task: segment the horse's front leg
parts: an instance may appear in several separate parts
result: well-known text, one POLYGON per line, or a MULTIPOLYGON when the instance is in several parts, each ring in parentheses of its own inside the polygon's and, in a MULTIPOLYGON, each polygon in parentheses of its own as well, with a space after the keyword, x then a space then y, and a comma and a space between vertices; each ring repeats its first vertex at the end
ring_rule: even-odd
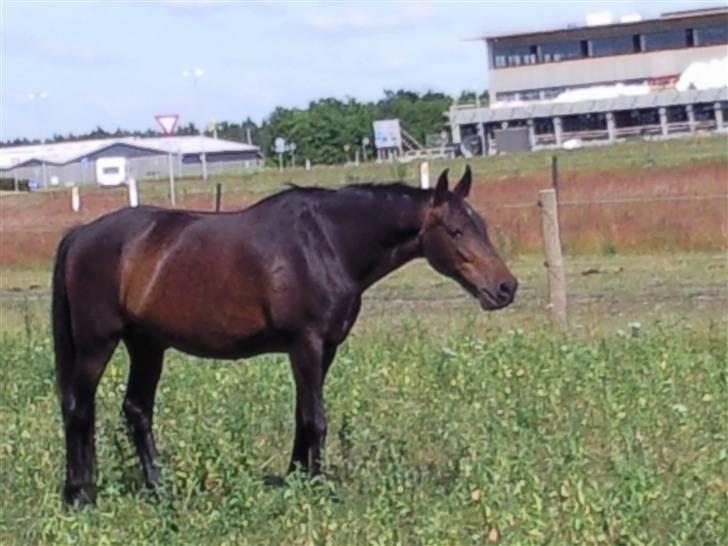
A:
POLYGON ((321 469, 322 453, 325 443, 327 426, 323 402, 323 385, 326 373, 335 355, 336 347, 327 345, 319 336, 309 334, 298 341, 290 352, 291 363, 296 387, 295 436, 289 471, 293 471, 298 467, 309 471, 313 475, 319 474, 321 469))

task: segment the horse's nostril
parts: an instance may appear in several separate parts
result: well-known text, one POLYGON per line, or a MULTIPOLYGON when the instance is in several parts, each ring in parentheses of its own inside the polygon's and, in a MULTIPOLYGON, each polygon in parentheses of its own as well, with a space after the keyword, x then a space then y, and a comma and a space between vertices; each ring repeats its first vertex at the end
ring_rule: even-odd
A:
POLYGON ((497 294, 498 298, 502 301, 511 301, 515 295, 517 288, 517 281, 503 281, 498 286, 498 290, 497 294))

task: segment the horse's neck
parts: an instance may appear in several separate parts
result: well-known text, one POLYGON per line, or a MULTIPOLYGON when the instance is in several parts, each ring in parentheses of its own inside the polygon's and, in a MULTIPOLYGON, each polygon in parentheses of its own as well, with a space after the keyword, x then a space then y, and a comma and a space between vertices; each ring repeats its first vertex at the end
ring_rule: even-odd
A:
POLYGON ((420 195, 409 195, 393 192, 389 194, 382 191, 373 193, 370 199, 360 199, 347 214, 348 218, 338 226, 341 231, 342 239, 346 242, 347 250, 344 254, 348 269, 363 291, 382 278, 411 260, 421 256, 422 252, 419 236, 425 213, 425 198, 420 195))

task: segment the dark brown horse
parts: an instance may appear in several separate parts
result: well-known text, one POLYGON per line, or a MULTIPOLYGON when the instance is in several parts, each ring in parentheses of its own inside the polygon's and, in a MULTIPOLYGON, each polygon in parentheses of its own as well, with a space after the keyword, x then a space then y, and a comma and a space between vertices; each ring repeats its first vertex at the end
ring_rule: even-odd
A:
POLYGON ((57 374, 67 451, 67 473, 63 495, 66 502, 87 502, 94 497, 94 399, 98 382, 119 341, 124 341, 130 357, 130 372, 123 409, 148 487, 154 487, 159 478, 152 427, 154 399, 165 350, 171 347, 197 356, 236 359, 271 352, 289 353, 296 389, 295 435, 289 471, 299 467, 317 475, 327 431, 322 392, 324 380, 339 345, 345 340, 359 313, 362 293, 379 279, 411 260, 423 256, 439 272, 454 279, 491 311, 512 303, 518 283, 492 247, 483 219, 465 202, 471 186, 470 167, 451 193, 448 188, 447 170, 440 176, 435 190, 422 190, 403 185, 351 185, 338 190, 293 187, 242 211, 219 214, 144 207, 119 210, 69 232, 59 245, 53 276, 52 318, 57 374))

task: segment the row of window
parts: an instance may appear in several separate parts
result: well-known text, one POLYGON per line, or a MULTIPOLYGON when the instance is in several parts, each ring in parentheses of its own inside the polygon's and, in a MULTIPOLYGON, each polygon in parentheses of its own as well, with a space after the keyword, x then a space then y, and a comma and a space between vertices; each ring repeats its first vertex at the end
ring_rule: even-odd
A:
MULTIPOLYGON (((498 92, 495 96, 496 101, 510 102, 513 101, 532 101, 552 99, 567 91, 596 87, 602 85, 608 86, 620 83, 626 85, 639 85, 648 84, 655 87, 659 86, 653 80, 640 78, 638 79, 622 80, 618 82, 612 82, 594 83, 564 87, 564 86, 524 90, 513 92, 498 92)), ((674 80, 666 80, 664 84, 660 83, 660 85, 666 85, 674 82, 674 80)))
MULTIPOLYGON (((566 133, 585 131, 607 131, 607 121, 605 113, 591 113, 589 114, 574 114, 561 117, 562 131, 566 133)), ((659 108, 653 108, 643 109, 618 111, 614 112, 614 121, 617 128, 660 125, 659 108)), ((714 103, 698 103, 693 105, 693 116, 696 122, 716 121, 716 116, 714 103)), ((687 108, 683 105, 674 105, 666 108, 667 123, 688 123, 687 108)), ((554 130, 553 118, 534 118, 534 130, 536 135, 553 134, 554 130)), ((461 139, 477 133, 477 124, 467 124, 460 127, 461 139)), ((501 129, 501 122, 484 123, 485 134, 492 138, 495 130, 501 129)), ((508 121, 508 127, 526 126, 528 122, 524 119, 508 121)), ((728 102, 724 102, 720 104, 723 112, 723 119, 728 120, 728 102)))
POLYGON ((638 34, 596 38, 587 40, 559 42, 525 46, 504 46, 494 45, 492 53, 492 67, 499 68, 555 62, 566 60, 655 51, 689 47, 728 44, 728 25, 714 25, 695 28, 678 29, 638 34))

